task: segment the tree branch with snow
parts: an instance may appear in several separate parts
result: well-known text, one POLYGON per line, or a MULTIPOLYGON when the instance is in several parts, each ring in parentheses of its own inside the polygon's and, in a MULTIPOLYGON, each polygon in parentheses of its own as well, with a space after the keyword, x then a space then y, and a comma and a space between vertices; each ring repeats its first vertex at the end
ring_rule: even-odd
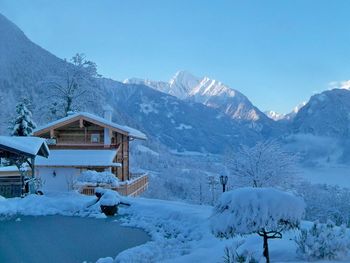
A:
POLYGON ((264 187, 284 187, 292 183, 297 173, 297 169, 296 168, 298 160, 297 155, 284 151, 280 144, 275 139, 263 142, 259 142, 255 145, 251 147, 245 146, 241 146, 236 153, 233 153, 231 157, 228 157, 228 167, 231 173, 235 178, 232 180, 241 186, 264 187))

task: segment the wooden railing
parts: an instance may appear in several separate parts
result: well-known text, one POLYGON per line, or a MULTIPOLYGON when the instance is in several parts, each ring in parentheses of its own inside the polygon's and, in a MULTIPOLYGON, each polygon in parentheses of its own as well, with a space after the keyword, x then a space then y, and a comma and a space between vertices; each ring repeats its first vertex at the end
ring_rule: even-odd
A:
MULTIPOLYGON (((148 178, 147 174, 137 175, 137 177, 136 178, 134 173, 131 180, 123 182, 122 181, 118 187, 109 187, 108 185, 100 186, 99 187, 115 190, 116 191, 120 194, 124 196, 137 196, 144 192, 148 187, 148 178)), ((85 186, 80 189, 80 193, 87 195, 94 195, 95 193, 95 188, 98 186, 85 186)))
POLYGON ((128 196, 137 196, 144 192, 148 187, 148 176, 145 174, 142 175, 130 180, 131 181, 127 181, 116 188, 114 189, 120 193, 121 195, 128 196))
POLYGON ((64 143, 58 143, 48 146, 52 149, 83 149, 87 148, 96 149, 117 149, 119 145, 115 144, 104 145, 103 143, 70 143, 66 142, 64 143))

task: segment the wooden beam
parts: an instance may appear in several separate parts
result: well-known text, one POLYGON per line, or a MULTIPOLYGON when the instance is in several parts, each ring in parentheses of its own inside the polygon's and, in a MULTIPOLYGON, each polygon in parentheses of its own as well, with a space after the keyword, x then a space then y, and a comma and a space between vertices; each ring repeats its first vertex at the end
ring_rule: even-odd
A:
POLYGON ((52 129, 56 129, 66 125, 74 122, 79 120, 81 117, 82 116, 79 116, 72 118, 68 120, 63 121, 51 126, 35 132, 34 133, 35 136, 40 136, 40 135, 45 133, 52 129))
POLYGON ((79 120, 79 127, 82 128, 84 127, 83 119, 81 117, 79 120))
POLYGON ((80 120, 81 119, 88 122, 92 123, 98 126, 106 128, 110 128, 111 130, 124 135, 128 136, 129 134, 130 133, 126 131, 106 124, 97 120, 93 119, 83 115, 80 115, 73 118, 57 123, 51 126, 35 132, 34 134, 35 136, 39 136, 51 130, 52 129, 57 129, 80 120))

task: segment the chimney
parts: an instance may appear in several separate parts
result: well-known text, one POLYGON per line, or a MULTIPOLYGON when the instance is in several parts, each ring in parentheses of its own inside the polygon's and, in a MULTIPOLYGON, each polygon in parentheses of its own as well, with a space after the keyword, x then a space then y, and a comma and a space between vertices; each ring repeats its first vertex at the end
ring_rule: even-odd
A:
MULTIPOLYGON (((107 105, 104 108, 103 106, 104 119, 111 122, 112 120, 112 116, 113 108, 111 106, 107 105)), ((111 140, 109 128, 104 128, 104 145, 105 147, 109 147, 111 143, 111 140)))
POLYGON ((109 121, 112 121, 112 116, 113 108, 111 106, 107 105, 103 107, 103 110, 104 118, 109 121))

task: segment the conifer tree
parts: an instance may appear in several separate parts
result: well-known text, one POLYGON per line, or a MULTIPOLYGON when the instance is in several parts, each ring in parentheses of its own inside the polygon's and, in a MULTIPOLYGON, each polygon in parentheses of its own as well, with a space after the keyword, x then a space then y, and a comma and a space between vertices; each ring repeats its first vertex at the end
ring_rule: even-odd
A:
POLYGON ((23 100, 16 105, 16 110, 17 116, 13 122, 12 121, 11 130, 11 136, 28 136, 32 135, 33 131, 36 127, 35 123, 32 119, 32 114, 30 110, 28 108, 28 104, 27 100, 23 100))

